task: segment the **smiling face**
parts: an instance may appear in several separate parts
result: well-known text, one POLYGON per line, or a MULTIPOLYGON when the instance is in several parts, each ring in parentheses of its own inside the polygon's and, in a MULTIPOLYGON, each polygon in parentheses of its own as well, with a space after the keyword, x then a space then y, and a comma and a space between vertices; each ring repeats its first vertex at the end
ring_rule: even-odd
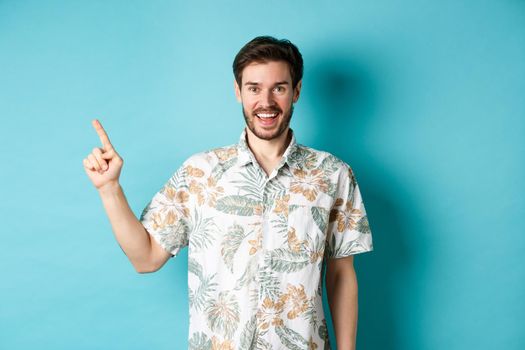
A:
POLYGON ((295 89, 292 88, 292 81, 289 68, 288 63, 284 61, 271 61, 263 63, 253 63, 245 67, 242 72, 242 87, 235 82, 235 89, 237 100, 242 104, 243 114, 248 128, 256 137, 266 140, 271 140, 278 137, 288 130, 290 121, 293 113, 293 104, 298 100, 301 87, 301 81, 299 81, 295 89))

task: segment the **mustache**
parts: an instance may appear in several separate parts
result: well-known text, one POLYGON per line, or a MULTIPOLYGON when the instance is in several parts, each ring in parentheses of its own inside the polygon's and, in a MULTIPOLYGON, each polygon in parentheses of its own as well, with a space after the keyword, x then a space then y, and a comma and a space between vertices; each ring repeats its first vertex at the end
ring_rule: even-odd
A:
POLYGON ((280 113, 282 112, 280 108, 269 108, 267 109, 258 109, 252 112, 255 114, 262 113, 280 113))

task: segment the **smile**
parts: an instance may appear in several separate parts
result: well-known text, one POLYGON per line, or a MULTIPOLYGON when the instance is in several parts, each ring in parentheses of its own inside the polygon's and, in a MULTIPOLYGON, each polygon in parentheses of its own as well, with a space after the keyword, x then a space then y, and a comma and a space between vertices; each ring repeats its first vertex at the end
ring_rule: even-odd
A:
POLYGON ((273 118, 277 116, 279 114, 277 113, 260 113, 256 114, 257 117, 262 118, 273 118))
POLYGON ((264 112, 259 113, 255 113, 260 125, 264 127, 272 127, 276 125, 277 123, 280 112, 264 112))

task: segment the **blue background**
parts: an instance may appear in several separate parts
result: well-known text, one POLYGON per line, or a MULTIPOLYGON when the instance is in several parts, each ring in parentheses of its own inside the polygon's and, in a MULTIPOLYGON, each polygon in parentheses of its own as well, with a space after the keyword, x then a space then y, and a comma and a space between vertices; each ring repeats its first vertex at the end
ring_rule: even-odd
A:
POLYGON ((525 1, 516 0, 486 1, 269 1, 261 2, 211 1, 0 1, 0 120, 2 222, 0 252, 0 349, 186 349, 188 322, 185 250, 155 274, 137 274, 115 240, 97 192, 85 174, 81 161, 100 142, 89 121, 99 117, 124 162, 121 182, 131 206, 137 215, 187 156, 203 150, 236 142, 244 125, 240 106, 234 98, 231 65, 236 52, 254 36, 267 34, 292 40, 301 49, 305 62, 303 90, 291 122, 300 143, 332 152, 351 164, 359 182, 371 222, 375 252, 356 256, 360 295, 358 339, 359 349, 525 349, 524 169, 525 101, 525 1))

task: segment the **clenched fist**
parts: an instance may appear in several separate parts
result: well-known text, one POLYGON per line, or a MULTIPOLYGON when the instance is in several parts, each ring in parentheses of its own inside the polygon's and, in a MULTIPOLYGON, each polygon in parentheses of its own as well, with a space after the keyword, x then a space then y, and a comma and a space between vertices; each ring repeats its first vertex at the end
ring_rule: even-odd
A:
POLYGON ((98 120, 94 119, 92 123, 102 143, 102 148, 95 147, 87 157, 83 159, 84 168, 88 176, 96 188, 99 190, 105 187, 117 185, 123 164, 123 160, 117 153, 111 143, 104 129, 98 120))

